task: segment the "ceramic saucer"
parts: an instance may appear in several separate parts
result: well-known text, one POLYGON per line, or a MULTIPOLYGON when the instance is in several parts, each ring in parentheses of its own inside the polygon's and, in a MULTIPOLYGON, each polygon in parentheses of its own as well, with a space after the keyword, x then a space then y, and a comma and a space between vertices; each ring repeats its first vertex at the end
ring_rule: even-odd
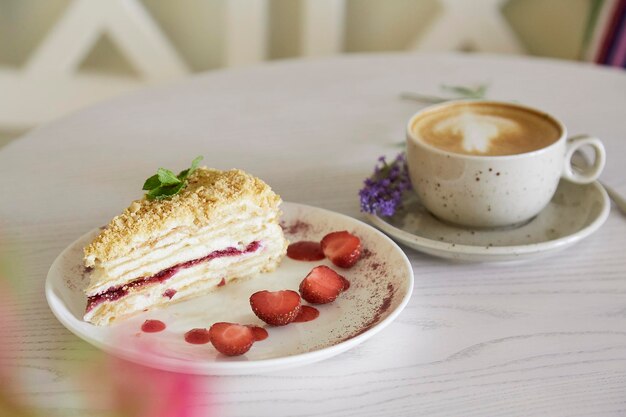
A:
POLYGON ((594 232, 606 221, 610 208, 610 202, 607 194, 603 187, 597 183, 582 185, 561 181, 554 196, 546 208, 528 223, 515 228, 483 229, 471 229, 445 223, 432 216, 421 204, 417 197, 413 194, 406 198, 403 209, 391 217, 380 217, 373 215, 368 215, 370 222, 396 240, 410 247, 434 256, 464 261, 485 262, 499 262, 524 261, 544 257, 571 246, 594 232))

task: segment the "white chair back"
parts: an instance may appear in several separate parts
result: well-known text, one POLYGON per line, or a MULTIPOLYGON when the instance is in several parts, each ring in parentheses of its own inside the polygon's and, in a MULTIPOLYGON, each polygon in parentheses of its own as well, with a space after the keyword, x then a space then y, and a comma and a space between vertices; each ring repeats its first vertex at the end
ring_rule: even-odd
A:
MULTIPOLYGON (((0 68, 0 129, 23 129, 45 122, 96 101, 151 83, 156 83, 183 77, 191 71, 139 0, 71 0, 73 1, 22 69, 0 68), (122 52, 138 73, 138 78, 107 75, 84 74, 77 69, 103 34, 107 35, 122 52)), ((500 12, 503 0, 442 0, 443 10, 425 35, 411 43, 411 49, 433 51, 467 48, 497 52, 521 53, 523 49, 500 12)), ((225 26, 222 64, 229 67, 253 64, 264 60, 268 57, 269 0, 222 0, 225 26)), ((346 21, 346 0, 301 0, 299 21, 299 55, 304 56, 322 56, 343 52, 346 21)))

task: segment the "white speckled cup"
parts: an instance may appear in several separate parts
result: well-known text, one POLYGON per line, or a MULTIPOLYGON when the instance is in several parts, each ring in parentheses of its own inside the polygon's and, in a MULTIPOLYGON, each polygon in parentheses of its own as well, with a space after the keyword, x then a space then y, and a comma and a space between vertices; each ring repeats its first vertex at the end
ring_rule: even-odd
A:
POLYGON ((599 139, 585 135, 567 139, 567 128, 558 119, 539 110, 522 105, 489 101, 474 101, 470 103, 502 105, 541 114, 554 122, 561 132, 558 140, 543 148, 531 152, 499 156, 478 156, 449 152, 430 145, 418 139, 413 127, 424 113, 454 105, 460 101, 452 101, 427 108, 415 114, 409 121, 407 128, 407 161, 413 187, 425 207, 439 219, 464 226, 479 228, 514 226, 528 221, 540 212, 550 201, 561 178, 580 184, 590 183, 597 179, 605 165, 605 149, 599 139), (571 159, 574 152, 584 146, 590 146, 596 151, 593 165, 583 172, 572 170, 571 159))

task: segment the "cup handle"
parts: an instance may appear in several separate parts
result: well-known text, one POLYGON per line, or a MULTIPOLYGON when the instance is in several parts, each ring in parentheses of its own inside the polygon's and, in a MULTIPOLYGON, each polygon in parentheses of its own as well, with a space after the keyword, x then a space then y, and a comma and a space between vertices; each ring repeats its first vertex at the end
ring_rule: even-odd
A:
POLYGON ((578 184, 587 184, 596 180, 600 175, 606 163, 606 154, 605 149, 602 143, 598 138, 587 135, 581 135, 567 138, 564 169, 562 175, 565 179, 578 184), (572 164, 572 157, 575 151, 584 146, 591 146, 595 152, 595 159, 592 165, 582 172, 574 171, 572 164))

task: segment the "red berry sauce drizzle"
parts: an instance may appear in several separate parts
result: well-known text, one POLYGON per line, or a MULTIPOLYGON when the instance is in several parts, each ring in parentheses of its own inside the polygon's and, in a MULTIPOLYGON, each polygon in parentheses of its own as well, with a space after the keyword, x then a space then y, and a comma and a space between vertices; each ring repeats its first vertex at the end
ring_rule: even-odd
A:
POLYGON ((292 259, 300 261, 318 261, 324 259, 325 257, 319 242, 309 241, 299 241, 289 245, 287 249, 287 256, 292 259))
POLYGON ((307 322, 311 321, 315 319, 319 316, 320 312, 317 308, 305 305, 303 305, 298 315, 294 320, 294 322, 307 322))
POLYGON ((142 324, 141 329, 142 331, 148 333, 154 333, 163 331, 166 327, 165 323, 159 320, 147 320, 142 324))
POLYGON ((210 338, 208 329, 204 328, 195 328, 185 333, 184 337, 186 342, 192 344, 205 344, 209 342, 210 338))
POLYGON ((206 256, 175 265, 149 277, 142 277, 120 286, 111 287, 105 292, 89 297, 86 309, 86 311, 90 311, 96 306, 105 301, 114 301, 126 296, 131 289, 140 288, 147 285, 161 283, 169 279, 182 269, 186 269, 217 258, 231 256, 236 256, 248 253, 254 252, 260 248, 260 242, 254 241, 247 246, 243 251, 232 247, 212 252, 206 256))

